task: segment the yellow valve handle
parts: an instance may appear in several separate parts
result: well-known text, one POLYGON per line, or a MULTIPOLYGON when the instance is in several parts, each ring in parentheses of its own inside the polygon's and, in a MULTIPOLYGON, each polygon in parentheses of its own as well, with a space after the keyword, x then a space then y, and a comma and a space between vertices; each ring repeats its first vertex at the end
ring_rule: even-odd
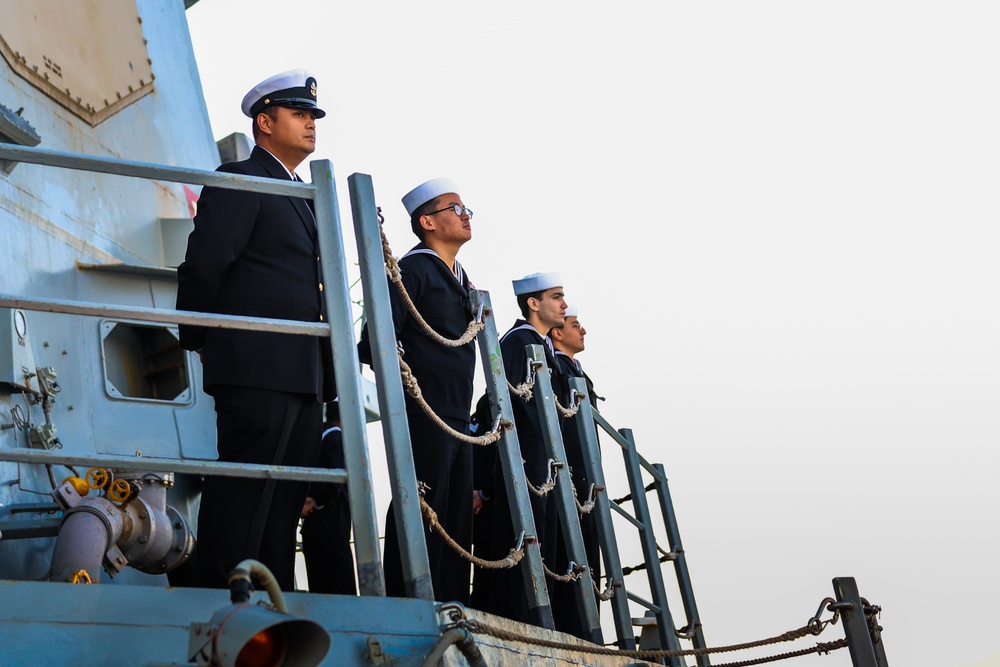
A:
POLYGON ((127 480, 123 479, 117 479, 112 483, 107 492, 108 498, 114 502, 123 502, 128 499, 131 494, 131 486, 127 480))
POLYGON ((83 569, 80 569, 73 574, 70 580, 70 583, 75 584, 92 584, 92 580, 87 570, 83 569))
POLYGON ((97 468, 95 467, 88 470, 85 476, 86 482, 91 489, 102 489, 110 482, 110 475, 109 471, 103 468, 97 468))
POLYGON ((81 497, 87 495, 91 489, 90 485, 84 480, 78 477, 70 476, 63 480, 61 485, 68 483, 72 485, 74 489, 81 497))

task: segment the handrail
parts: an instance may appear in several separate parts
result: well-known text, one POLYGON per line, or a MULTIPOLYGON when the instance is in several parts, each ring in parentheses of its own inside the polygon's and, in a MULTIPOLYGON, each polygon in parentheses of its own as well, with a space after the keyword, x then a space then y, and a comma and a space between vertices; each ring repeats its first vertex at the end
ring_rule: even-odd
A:
MULTIPOLYGON (((49 150, 0 144, 0 159, 31 164, 171 182, 187 183, 314 200, 322 271, 328 286, 322 297, 331 319, 327 324, 212 314, 186 313, 175 311, 47 299, 31 299, 2 295, 1 306, 70 314, 232 329, 240 329, 315 336, 329 339, 340 396, 341 414, 345 436, 345 455, 350 474, 322 469, 183 461, 181 455, 167 463, 141 459, 161 470, 233 476, 320 481, 346 481, 350 497, 359 591, 362 595, 385 595, 366 434, 360 369, 354 347, 354 333, 343 242, 332 164, 326 159, 309 163, 313 184, 212 171, 165 166, 106 157, 88 156, 49 150)), ((132 470, 140 459, 105 457, 74 457, 49 454, 38 462, 79 461, 109 464, 119 463, 132 470)), ((9 461, 28 452, 0 450, 9 461)))
POLYGON ((53 465, 75 465, 91 467, 104 467, 125 470, 139 469, 152 472, 168 472, 206 475, 317 482, 347 483, 348 475, 344 469, 334 469, 263 464, 246 464, 136 456, 58 454, 44 451, 0 448, 0 461, 53 465))
POLYGON ((89 302, 40 298, 25 298, 0 293, 0 307, 36 311, 134 320, 151 322, 203 326, 215 328, 235 329, 306 335, 329 338, 331 334, 331 328, 329 324, 236 315, 200 314, 192 312, 132 306, 96 305, 89 302))
POLYGON ((181 183, 204 185, 229 189, 249 190, 254 192, 312 199, 316 198, 316 187, 310 184, 253 176, 189 168, 175 167, 115 158, 82 155, 47 149, 24 147, 0 142, 0 159, 18 162, 123 176, 181 183))
MULTIPOLYGON (((627 441, 616 430, 595 408, 593 411, 595 421, 623 450, 627 450, 629 446, 627 441)), ((646 470, 654 479, 662 483, 667 481, 665 476, 656 469, 655 465, 648 462, 642 455, 637 453, 638 455, 640 466, 646 470)))

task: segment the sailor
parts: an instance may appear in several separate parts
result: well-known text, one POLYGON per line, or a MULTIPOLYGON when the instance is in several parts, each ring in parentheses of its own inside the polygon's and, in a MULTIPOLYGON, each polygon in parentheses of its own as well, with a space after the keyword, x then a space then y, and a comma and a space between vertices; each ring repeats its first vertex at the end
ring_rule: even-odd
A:
MULTIPOLYGON (((456 258, 460 249, 472 238, 471 221, 473 213, 464 204, 457 185, 447 178, 436 178, 415 187, 401 199, 411 220, 411 229, 420 242, 399 260, 403 286, 412 303, 430 328, 447 339, 460 339, 474 317, 468 296, 473 284, 456 258)), ((414 399, 406 394, 406 410, 417 480, 428 486, 425 497, 446 532, 464 549, 472 549, 472 446, 456 439, 433 422, 414 399)), ((396 336, 427 404, 449 427, 462 434, 468 432, 475 368, 475 341, 457 347, 448 347, 436 342, 410 313, 395 286, 390 288, 396 336)), ((470 591, 470 565, 443 542, 435 532, 426 534, 432 584, 436 600, 468 603, 470 591)), ((386 522, 384 552, 386 591, 389 596, 405 596, 404 581, 394 510, 390 505, 386 522)), ((368 330, 364 327, 359 345, 361 361, 372 364, 368 330)))
MULTIPOLYGON (((559 273, 534 273, 513 282, 513 288, 522 317, 499 340, 507 381, 515 387, 529 380, 527 345, 538 345, 543 348, 547 365, 553 374, 557 372, 553 349, 547 335, 550 329, 563 323, 567 306, 559 273)), ((495 446, 477 453, 477 481, 487 488, 478 488, 476 492, 491 499, 476 518, 492 524, 492 529, 477 529, 477 533, 487 535, 483 541, 476 544, 476 555, 492 560, 505 557, 516 539, 499 461, 495 446), (492 480, 484 479, 483 470, 492 467, 492 480), (482 464, 482 458, 492 456, 494 460, 492 466, 482 464)), ((476 569, 472 604, 478 609, 524 622, 531 622, 521 574, 518 568, 501 570, 476 569)), ((543 437, 543 428, 536 404, 537 392, 527 401, 512 394, 511 403, 527 481, 539 487, 548 476, 548 458, 543 437)), ((555 529, 555 511, 548 512, 548 496, 540 497, 530 494, 535 527, 543 555, 551 564, 556 540, 549 547, 548 532, 555 529)), ((477 404, 476 423, 484 424, 490 422, 488 401, 485 396, 477 404)))
MULTIPOLYGON (((311 206, 305 199, 206 186, 203 190, 184 262, 178 267, 178 310, 318 322, 326 320, 316 227, 311 206)), ((297 466, 314 466, 320 449, 323 400, 332 400, 335 394, 329 341, 315 337, 229 329, 180 326, 180 344, 202 359, 205 392, 214 397, 217 415, 218 461, 297 466)), ((293 588, 296 528, 306 495, 308 483, 226 477, 205 478, 198 521, 197 583, 206 587, 226 587, 229 573, 245 557, 260 560, 271 570, 282 589, 293 588)), ((282 180, 299 180, 294 171, 316 146, 316 120, 326 115, 317 105, 316 79, 301 68, 272 76, 252 88, 243 99, 242 110, 251 119, 255 146, 248 160, 222 165, 217 171, 282 180)))
MULTIPOLYGON (((577 306, 568 305, 564 324, 552 327, 548 334, 555 351, 555 359, 559 371, 556 392, 562 405, 569 407, 574 404, 569 385, 570 378, 585 378, 587 395, 592 403, 597 399, 591 379, 584 371, 576 355, 584 350, 586 331, 579 319, 577 306)), ((579 412, 576 416, 562 420, 561 427, 563 442, 577 497, 580 502, 585 504, 589 499, 591 481, 588 477, 580 436, 579 412)), ((553 586, 551 602, 556 629, 587 639, 590 634, 582 625, 574 592, 570 586, 553 586)), ((580 522, 588 564, 596 581, 600 580, 599 540, 594 513, 580 514, 580 522)), ((556 560, 552 571, 565 572, 573 556, 567 552, 567 543, 561 525, 557 535, 556 560)))
MULTIPOLYGON (((302 546, 310 592, 347 595, 356 595, 353 555, 350 542, 352 524, 348 491, 344 483, 312 483, 302 513, 303 518, 301 530, 302 546)), ((316 466, 334 469, 346 468, 338 401, 326 403, 326 412, 320 456, 316 466)))

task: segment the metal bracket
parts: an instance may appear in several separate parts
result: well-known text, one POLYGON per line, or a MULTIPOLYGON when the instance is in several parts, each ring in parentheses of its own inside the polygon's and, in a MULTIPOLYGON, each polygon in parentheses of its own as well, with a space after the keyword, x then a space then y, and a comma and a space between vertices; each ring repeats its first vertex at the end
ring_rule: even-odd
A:
POLYGON ((377 637, 373 636, 369 636, 367 639, 367 655, 373 665, 386 665, 386 656, 377 637))

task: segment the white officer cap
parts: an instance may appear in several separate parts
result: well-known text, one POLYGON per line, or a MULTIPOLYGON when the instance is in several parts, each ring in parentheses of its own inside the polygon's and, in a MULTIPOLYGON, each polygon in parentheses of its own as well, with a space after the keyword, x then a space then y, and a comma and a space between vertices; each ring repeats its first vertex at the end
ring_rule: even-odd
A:
POLYGON ((257 84, 244 97, 241 106, 243 113, 252 119, 269 107, 278 106, 312 110, 317 118, 325 117, 326 112, 317 107, 317 90, 316 79, 306 69, 294 69, 274 75, 257 84))
POLYGON ((565 312, 565 317, 578 317, 578 310, 577 306, 573 305, 568 305, 565 312))
POLYGON ((518 280, 512 280, 514 293, 518 296, 523 294, 527 294, 544 291, 555 287, 559 287, 563 285, 561 275, 556 272, 551 272, 547 273, 532 273, 518 280))
POLYGON ((427 202, 441 195, 451 193, 460 194, 457 184, 451 180, 446 178, 436 178, 425 182, 411 190, 402 198, 402 202, 407 211, 408 215, 412 216, 415 210, 427 202))

